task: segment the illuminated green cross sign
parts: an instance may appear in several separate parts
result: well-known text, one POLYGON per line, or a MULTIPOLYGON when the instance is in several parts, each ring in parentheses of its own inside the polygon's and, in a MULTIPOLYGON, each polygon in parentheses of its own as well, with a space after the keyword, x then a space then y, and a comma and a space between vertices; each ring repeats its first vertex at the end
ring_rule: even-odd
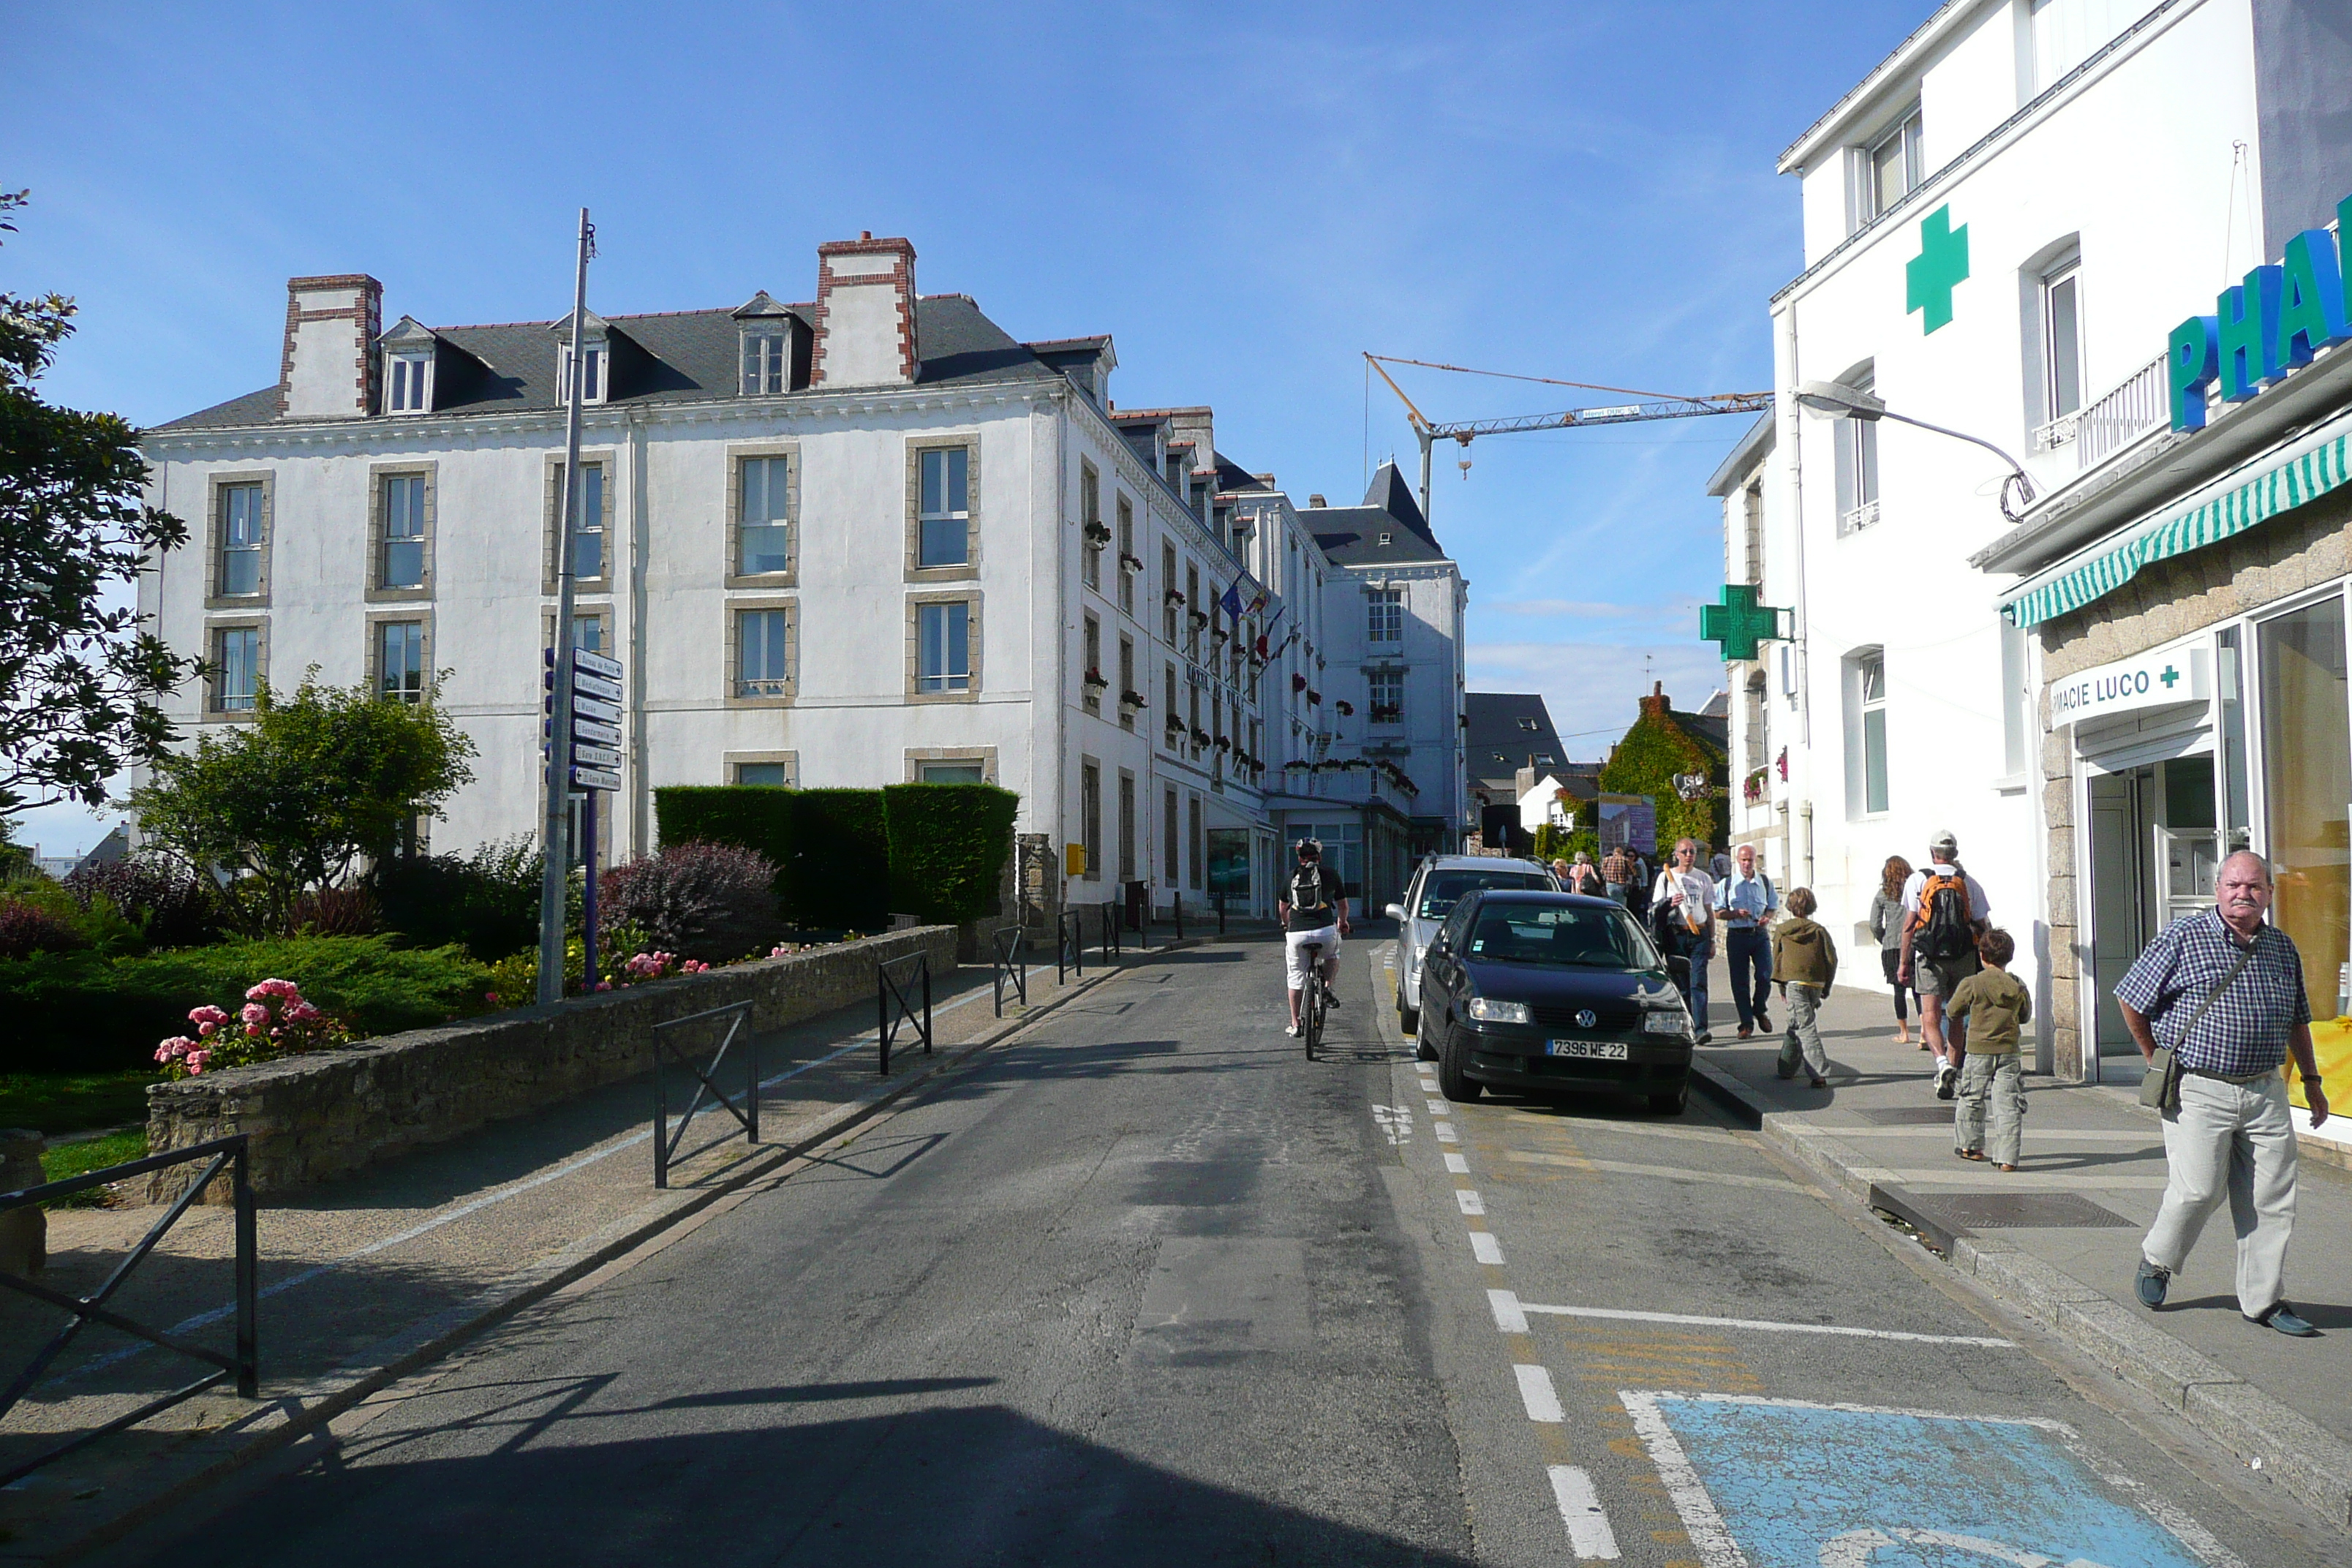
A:
POLYGON ((1920 225, 1921 254, 1906 263, 1906 311, 1922 311, 1924 332, 1931 334, 1953 319, 1952 295, 1955 285, 1969 277, 1967 226, 1951 227, 1948 205, 1928 215, 1920 225))
POLYGON ((1758 603, 1758 588, 1745 584, 1725 584, 1719 604, 1701 606, 1700 638, 1719 642, 1726 660, 1751 660, 1757 658, 1758 642, 1780 637, 1780 617, 1788 611, 1758 603))

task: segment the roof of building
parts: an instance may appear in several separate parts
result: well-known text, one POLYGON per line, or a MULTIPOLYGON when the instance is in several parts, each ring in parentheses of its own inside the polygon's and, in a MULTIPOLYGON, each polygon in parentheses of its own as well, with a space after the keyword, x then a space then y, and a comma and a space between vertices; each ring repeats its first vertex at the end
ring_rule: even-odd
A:
POLYGON ((1776 440, 1776 418, 1774 411, 1767 410, 1750 426, 1711 477, 1706 490, 1709 496, 1721 499, 1743 482, 1774 448, 1776 440))
POLYGON ((1373 476, 1361 505, 1345 508, 1310 507, 1300 513, 1302 521, 1334 564, 1349 566, 1412 563, 1449 559, 1433 534, 1410 487, 1393 460, 1384 460, 1373 476))
POLYGON ((1470 691, 1465 694, 1465 752, 1468 773, 1481 784, 1495 780, 1495 787, 1510 789, 1518 768, 1530 765, 1529 757, 1550 759, 1531 764, 1559 773, 1568 766, 1566 755, 1542 695, 1534 693, 1499 693, 1470 691))
MULTIPOLYGON (((740 321, 733 308, 604 318, 614 345, 608 405, 626 406, 740 396, 740 321)), ((455 415, 551 411, 561 407, 556 342, 568 320, 433 329, 446 350, 435 391, 435 413, 455 415)), ((968 295, 925 296, 917 301, 918 385, 1059 378, 1058 370, 988 319, 968 295)), ((167 431, 275 424, 280 390, 276 384, 158 426, 167 431)), ((814 309, 803 304, 787 310, 806 321, 814 309)))

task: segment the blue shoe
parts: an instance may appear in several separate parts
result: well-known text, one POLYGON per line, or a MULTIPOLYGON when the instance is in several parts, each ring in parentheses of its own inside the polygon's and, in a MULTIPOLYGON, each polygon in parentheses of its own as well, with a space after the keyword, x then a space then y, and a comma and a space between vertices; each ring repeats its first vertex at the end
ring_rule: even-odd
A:
POLYGON ((2267 1326, 2285 1335, 2301 1338, 2319 1336, 2319 1330, 2294 1311, 2291 1305, 2282 1301, 2262 1315, 2248 1318, 2248 1321, 2267 1326))
POLYGON ((2144 1306, 2153 1309, 2162 1307, 2167 1296, 2170 1273, 2142 1258, 2136 1279, 2136 1291, 2138 1299, 2144 1306))

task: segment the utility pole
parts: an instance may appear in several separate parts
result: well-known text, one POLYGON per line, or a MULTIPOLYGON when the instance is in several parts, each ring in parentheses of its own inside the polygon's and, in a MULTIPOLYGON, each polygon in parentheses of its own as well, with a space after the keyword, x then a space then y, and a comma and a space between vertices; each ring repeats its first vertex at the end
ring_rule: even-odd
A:
POLYGON ((580 211, 575 272, 575 298, 570 322, 570 352, 566 380, 566 456, 557 544, 558 604, 555 619, 552 688, 548 730, 538 1002, 547 1004, 562 1000, 566 963, 565 921, 569 873, 565 842, 568 801, 572 785, 575 574, 575 555, 584 360, 581 342, 588 262, 593 253, 593 231, 587 208, 580 211))

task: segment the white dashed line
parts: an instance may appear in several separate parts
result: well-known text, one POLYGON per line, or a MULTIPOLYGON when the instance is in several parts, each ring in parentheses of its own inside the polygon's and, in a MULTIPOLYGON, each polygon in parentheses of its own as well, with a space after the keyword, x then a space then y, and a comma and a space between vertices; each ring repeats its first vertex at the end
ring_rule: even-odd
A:
POLYGON ((1438 1121, 1433 1124, 1435 1135, 1440 1142, 1451 1143, 1459 1142, 1458 1136, 1453 1124, 1446 1121, 1438 1121))
POLYGON ((1514 1292, 1505 1289, 1489 1289, 1486 1293, 1498 1329, 1501 1332, 1524 1334, 1529 1331, 1528 1321, 1514 1292))
POLYGON ((1468 1174, 1468 1168, 1466 1159, 1459 1153, 1447 1152, 1442 1156, 1446 1172, 1454 1174, 1468 1174))
POLYGON ((1572 1551, 1580 1560, 1616 1560, 1620 1555, 1612 1531, 1598 1500, 1589 1475, 1578 1467, 1557 1465, 1547 1468, 1556 1502, 1567 1529, 1572 1551))
POLYGON ((1472 1248, 1475 1260, 1483 1264, 1500 1265, 1505 1261, 1502 1251, 1496 1239, 1491 1233, 1475 1229, 1469 1233, 1472 1248))
POLYGON ((1456 1195, 1458 1205, 1463 1215, 1483 1216, 1486 1211, 1482 1194, 1475 1190, 1457 1190, 1456 1195))
POLYGON ((1560 1424, 1565 1422, 1565 1415, 1548 1369, 1538 1364, 1516 1363, 1513 1368, 1523 1403, 1530 1421, 1546 1424, 1560 1424))
POLYGON ((1431 1099, 1426 1101, 1426 1109, 1433 1117, 1447 1114, 1447 1103, 1441 1099, 1431 1099))

